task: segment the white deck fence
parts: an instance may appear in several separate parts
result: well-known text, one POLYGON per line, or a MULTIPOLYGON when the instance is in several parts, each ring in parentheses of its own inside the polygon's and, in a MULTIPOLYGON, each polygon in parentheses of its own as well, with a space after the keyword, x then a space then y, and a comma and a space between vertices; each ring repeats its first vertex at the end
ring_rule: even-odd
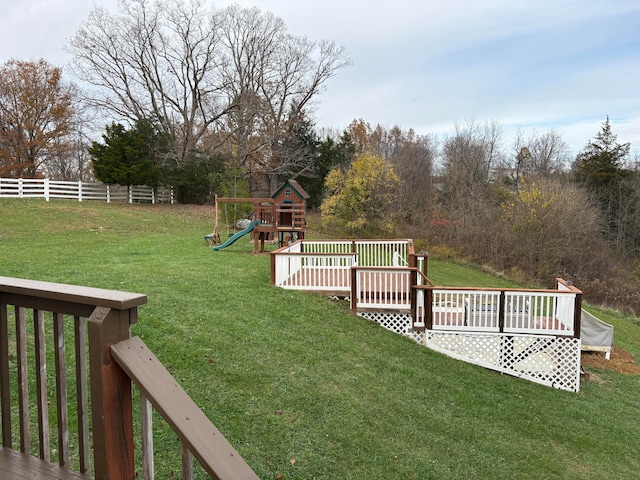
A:
POLYGON ((291 252, 296 251, 302 253, 345 254, 357 254, 358 260, 358 266, 368 267, 370 266, 374 267, 407 265, 409 255, 409 251, 412 246, 412 240, 323 240, 319 241, 309 240, 304 240, 294 245, 293 243, 291 252))
POLYGON ((352 311, 392 331, 407 336, 428 347, 456 358, 538 383, 569 391, 578 391, 580 384, 580 332, 581 292, 561 279, 557 279, 557 290, 453 288, 428 285, 426 274, 426 256, 413 255, 412 241, 313 241, 303 240, 271 253, 271 283, 284 288, 316 292, 341 297, 350 297, 352 311))
POLYGON ((352 307, 355 311, 366 309, 395 310, 410 310, 411 282, 411 270, 406 267, 363 267, 354 269, 355 281, 355 288, 353 288, 351 301, 352 307))
POLYGON ((555 290, 522 290, 500 289, 434 288, 423 298, 431 298, 430 305, 418 303, 416 307, 414 328, 427 328, 431 330, 514 333, 525 333, 574 336, 577 293, 573 290, 567 290, 559 288, 555 290), (432 314, 430 319, 424 314, 430 309, 432 314))
MULTIPOLYGON (((385 293, 394 294, 401 284, 408 286, 407 267, 410 255, 414 252, 411 240, 301 240, 272 253, 272 284, 282 288, 321 292, 328 292, 332 295, 346 297, 351 296, 352 286, 352 267, 357 267, 356 279, 363 292, 367 290, 372 291, 369 283, 374 282, 375 288, 385 288, 385 293), (369 268, 386 268, 374 274, 369 268)), ((374 301, 370 297, 367 302, 374 301)))
POLYGON ((81 201, 92 200, 110 202, 133 203, 174 203, 174 196, 172 187, 159 187, 154 189, 148 186, 132 186, 108 185, 97 182, 84 182, 56 181, 48 179, 26 179, 0 178, 0 198, 41 198, 47 201, 51 199, 61 199, 81 201))

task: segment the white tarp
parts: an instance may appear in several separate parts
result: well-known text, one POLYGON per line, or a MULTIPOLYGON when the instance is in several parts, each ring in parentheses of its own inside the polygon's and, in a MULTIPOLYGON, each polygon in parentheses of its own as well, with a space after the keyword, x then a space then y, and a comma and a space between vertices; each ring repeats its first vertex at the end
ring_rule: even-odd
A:
POLYGON ((613 326, 602 321, 590 313, 583 309, 581 315, 581 324, 580 328, 582 348, 586 350, 591 349, 588 347, 597 347, 595 349, 602 351, 610 351, 613 345, 613 326))

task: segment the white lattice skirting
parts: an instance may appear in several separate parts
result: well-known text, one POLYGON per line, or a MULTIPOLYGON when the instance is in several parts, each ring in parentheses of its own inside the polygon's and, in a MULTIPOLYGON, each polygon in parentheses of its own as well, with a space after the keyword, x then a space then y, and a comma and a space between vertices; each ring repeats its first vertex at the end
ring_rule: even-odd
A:
POLYGON ((410 313, 406 313, 383 311, 363 311, 358 313, 358 315, 373 321, 379 324, 389 330, 402 335, 410 336, 412 319, 410 313))
POLYGON ((495 334, 464 332, 439 332, 435 331, 415 332, 411 329, 411 318, 409 314, 389 312, 360 312, 359 315, 378 323, 389 330, 412 338, 421 344, 451 357, 545 385, 564 390, 578 392, 580 385, 580 352, 581 342, 579 338, 506 334, 495 334))

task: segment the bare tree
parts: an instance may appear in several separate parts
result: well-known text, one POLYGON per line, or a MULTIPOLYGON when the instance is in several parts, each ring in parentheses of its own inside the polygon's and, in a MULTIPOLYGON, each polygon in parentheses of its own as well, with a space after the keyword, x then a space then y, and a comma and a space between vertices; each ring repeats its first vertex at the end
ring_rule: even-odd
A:
POLYGON ((465 205, 480 191, 484 190, 490 179, 494 169, 501 163, 503 156, 502 152, 501 127, 495 122, 488 122, 481 124, 473 120, 469 120, 463 126, 456 124, 456 131, 454 136, 445 140, 443 147, 443 170, 444 188, 447 195, 456 202, 462 201, 465 205))
POLYGON ((228 112, 230 107, 227 103, 218 50, 221 46, 219 36, 220 14, 211 9, 206 9, 203 2, 182 3, 175 1, 153 3, 146 0, 120 0, 120 14, 110 14, 105 8, 96 6, 66 46, 73 57, 73 71, 81 79, 96 87, 85 98, 91 105, 105 110, 117 119, 127 119, 132 122, 154 118, 175 141, 175 161, 179 164, 183 163, 212 125, 228 112))
POLYGON ((330 41, 324 40, 317 42, 288 33, 282 19, 254 8, 248 9, 232 6, 225 10, 221 30, 222 40, 225 46, 225 61, 223 67, 225 82, 228 86, 229 101, 235 108, 228 117, 228 125, 236 146, 238 165, 265 175, 271 180, 270 190, 274 189, 279 173, 307 168, 306 163, 300 167, 295 165, 299 160, 284 154, 279 147, 290 126, 300 122, 328 79, 335 75, 338 70, 350 64, 343 48, 330 41))
POLYGON ((427 218, 431 210, 434 200, 433 182, 434 166, 439 153, 438 141, 433 136, 418 135, 411 129, 404 131, 397 126, 389 130, 385 136, 387 139, 386 148, 388 160, 393 166, 403 186, 397 193, 396 202, 398 209, 403 215, 405 220, 411 224, 420 223, 427 218))
POLYGON ((286 116, 301 112, 310 105, 328 79, 348 62, 343 49, 328 41, 315 42, 288 33, 281 19, 256 8, 246 9, 234 6, 223 9, 208 8, 202 0, 178 1, 120 0, 120 14, 113 15, 103 8, 95 7, 76 34, 68 41, 68 49, 74 57, 74 71, 79 77, 96 87, 87 99, 91 104, 107 110, 117 119, 139 120, 148 119, 158 121, 165 133, 170 134, 175 144, 175 161, 179 165, 205 143, 211 148, 226 148, 235 153, 239 166, 269 174, 281 168, 276 147, 284 131, 286 116))
POLYGON ((516 133, 513 145, 515 156, 515 178, 518 179, 524 176, 532 176, 548 178, 566 170, 571 159, 568 145, 563 140, 561 135, 556 130, 552 129, 540 134, 534 130, 527 136, 520 128, 516 133))
POLYGON ((72 181, 87 181, 94 180, 91 165, 91 159, 88 149, 91 144, 91 140, 86 125, 85 120, 78 119, 73 123, 72 132, 65 139, 64 148, 57 149, 56 155, 49 157, 43 169, 45 176, 53 180, 72 181))

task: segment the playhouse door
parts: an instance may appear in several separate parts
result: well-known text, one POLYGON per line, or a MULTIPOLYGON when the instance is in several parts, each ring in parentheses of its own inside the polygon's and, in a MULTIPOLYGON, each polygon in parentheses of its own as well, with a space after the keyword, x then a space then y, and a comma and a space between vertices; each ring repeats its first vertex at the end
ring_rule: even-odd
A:
POLYGON ((287 205, 286 203, 281 206, 280 217, 279 221, 280 226, 292 226, 293 219, 292 210, 291 212, 292 204, 287 205))

